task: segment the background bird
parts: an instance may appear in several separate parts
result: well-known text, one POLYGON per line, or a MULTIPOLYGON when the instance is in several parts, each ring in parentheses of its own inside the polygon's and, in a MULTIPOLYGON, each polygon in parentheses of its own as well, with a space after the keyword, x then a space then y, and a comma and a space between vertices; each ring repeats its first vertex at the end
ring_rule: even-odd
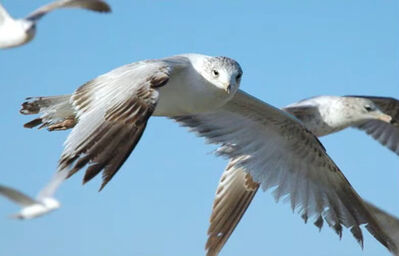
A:
POLYGON ((98 12, 110 12, 111 10, 110 6, 105 1, 99 0, 59 0, 39 8, 30 14, 26 18, 20 19, 13 19, 8 13, 4 7, 0 4, 0 48, 9 48, 19 46, 27 43, 34 38, 36 31, 36 24, 38 20, 51 11, 62 8, 81 8, 98 12))
MULTIPOLYGON (((364 130, 381 143, 397 154, 399 153, 399 101, 393 98, 384 97, 362 96, 319 96, 299 101, 283 108, 283 110, 293 115, 299 120, 314 134, 318 136, 322 136, 337 132, 349 127, 357 128, 364 130)), ((245 172, 240 168, 231 163, 226 168, 222 176, 219 184, 217 190, 210 220, 210 226, 208 232, 208 240, 206 246, 209 256, 217 255, 222 248, 241 219, 256 193, 259 187, 259 183, 253 181, 252 177, 245 172)), ((369 208, 374 214, 378 214, 380 223, 389 234, 394 238, 399 238, 397 234, 386 228, 391 223, 393 218, 381 210, 371 204, 366 203, 369 208)), ((395 243, 399 246, 399 239, 395 239, 395 243)))
POLYGON ((59 208, 61 204, 53 196, 58 188, 62 183, 65 179, 68 173, 66 172, 57 172, 49 183, 39 192, 38 196, 34 199, 27 195, 15 189, 2 185, 0 185, 0 194, 8 199, 13 202, 20 205, 22 208, 19 213, 13 215, 10 217, 21 219, 30 219, 38 217, 46 214, 59 208))

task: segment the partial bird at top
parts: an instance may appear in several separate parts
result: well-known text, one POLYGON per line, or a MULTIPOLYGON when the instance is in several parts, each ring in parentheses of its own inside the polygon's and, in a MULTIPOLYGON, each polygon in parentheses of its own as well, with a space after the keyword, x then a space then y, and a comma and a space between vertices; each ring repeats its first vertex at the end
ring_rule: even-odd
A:
POLYGON ((19 213, 13 215, 10 217, 21 219, 30 219, 38 217, 48 213, 57 209, 60 207, 60 203, 53 196, 58 188, 67 176, 68 172, 57 172, 52 179, 39 193, 36 199, 30 197, 15 189, 2 185, 0 185, 0 195, 5 197, 14 202, 20 205, 22 208, 19 213))
POLYGON ((23 19, 13 19, 8 13, 4 7, 0 4, 0 48, 7 48, 16 47, 27 43, 34 38, 36 31, 36 22, 46 14, 54 10, 62 8, 81 8, 98 12, 110 12, 111 10, 110 6, 103 0, 60 0, 46 5, 36 10, 23 19))
MULTIPOLYGON (((399 101, 393 98, 365 96, 318 96, 291 104, 282 109, 291 114, 301 121, 307 129, 317 136, 324 136, 344 129, 350 127, 358 128, 364 130, 381 143, 397 154, 399 154, 399 101)), ((252 177, 241 168, 236 166, 232 159, 226 168, 219 182, 213 206, 208 233, 208 240, 206 246, 208 252, 207 256, 214 256, 218 254, 238 224, 259 188, 260 184, 253 181, 252 177)), ((383 217, 377 218, 382 215, 377 213, 382 211, 375 207, 368 207, 375 216, 385 231, 389 224, 383 217)), ((393 232, 389 231, 389 233, 397 246, 399 246, 399 236, 393 232)), ((371 204, 365 203, 368 206, 371 204)))
POLYGON ((25 127, 47 127, 51 130, 60 130, 73 128, 66 141, 59 163, 58 171, 68 170, 70 176, 87 166, 84 182, 88 181, 101 172, 103 177, 102 188, 108 183, 123 164, 135 147, 145 129, 148 120, 152 115, 169 117, 190 128, 199 135, 207 138, 209 142, 220 145, 218 153, 233 160, 235 166, 240 167, 253 179, 253 184, 261 183, 264 189, 277 186, 276 197, 290 196, 292 209, 297 209, 304 218, 316 218, 320 228, 325 220, 340 236, 344 226, 349 229, 359 243, 363 244, 361 226, 366 227, 373 236, 391 251, 397 251, 395 245, 385 233, 362 200, 332 160, 316 137, 304 127, 302 123, 290 115, 255 98, 238 89, 240 84, 242 70, 237 62, 227 57, 212 57, 195 54, 186 54, 162 59, 142 61, 119 67, 84 84, 71 95, 31 98, 22 105, 21 114, 41 114, 41 116, 26 124, 25 127))

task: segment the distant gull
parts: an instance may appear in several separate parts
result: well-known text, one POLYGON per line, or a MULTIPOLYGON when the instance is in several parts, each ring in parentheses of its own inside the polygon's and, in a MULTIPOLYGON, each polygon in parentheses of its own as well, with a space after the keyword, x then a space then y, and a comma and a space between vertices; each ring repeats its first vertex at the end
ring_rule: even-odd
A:
POLYGON ((23 19, 13 19, 8 13, 4 7, 0 4, 0 48, 9 48, 19 46, 25 44, 33 39, 35 35, 37 21, 49 12, 62 8, 81 8, 99 12, 109 12, 112 10, 105 1, 99 0, 60 0, 46 5, 36 10, 23 19))
MULTIPOLYGON (((343 130, 348 127, 352 127, 362 129, 369 133, 382 144, 386 146, 399 155, 399 101, 393 98, 360 96, 347 96, 343 97, 335 96, 320 96, 300 101, 287 106, 283 110, 293 115, 303 123, 307 129, 317 136, 322 136, 343 130)), ((232 160, 224 171, 217 189, 208 232, 208 240, 206 246, 208 252, 207 256, 213 256, 218 254, 238 224, 256 193, 259 187, 259 183, 253 181, 252 177, 241 168, 237 168, 232 160)), ((381 225, 385 223, 384 219, 377 218, 381 225)), ((399 246, 399 234, 395 240, 399 246)), ((375 213, 375 207, 370 207, 371 211, 375 213)), ((280 195, 277 188, 274 195, 280 195)))
POLYGON ((360 226, 365 226, 375 238, 392 251, 398 250, 381 228, 366 206, 339 169, 326 153, 319 140, 297 120, 290 115, 255 98, 238 89, 242 72, 237 62, 225 57, 212 57, 188 54, 157 60, 139 62, 123 66, 96 78, 82 86, 70 96, 31 98, 22 105, 21 113, 26 114, 41 113, 40 117, 26 124, 25 127, 46 127, 52 130, 59 130, 73 128, 65 143, 65 147, 60 160, 58 171, 69 170, 70 176, 87 165, 84 183, 102 171, 103 179, 102 189, 119 169, 136 145, 151 115, 167 116, 190 128, 199 135, 207 138, 209 142, 221 145, 217 153, 233 160, 234 165, 241 168, 253 178, 253 183, 260 183, 264 189, 276 186, 276 198, 290 196, 292 208, 298 210, 304 219, 315 217, 320 228, 325 220, 338 234, 342 235, 342 225, 348 228, 359 242, 363 245, 363 238, 360 226))
POLYGON ((60 203, 53 196, 56 191, 61 184, 65 179, 68 173, 69 172, 57 172, 54 176, 52 180, 40 191, 36 199, 30 197, 15 189, 2 185, 0 185, 0 195, 5 197, 14 202, 20 205, 22 208, 19 213, 13 215, 10 217, 21 219, 30 219, 38 217, 48 213, 57 209, 60 207, 60 203))

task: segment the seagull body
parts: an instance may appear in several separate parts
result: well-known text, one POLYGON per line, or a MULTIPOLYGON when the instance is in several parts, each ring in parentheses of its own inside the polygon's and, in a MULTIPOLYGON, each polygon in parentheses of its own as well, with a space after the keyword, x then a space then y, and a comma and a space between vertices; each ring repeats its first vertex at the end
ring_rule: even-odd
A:
POLYGON ((36 31, 36 22, 47 13, 53 10, 61 8, 82 8, 99 12, 108 12, 112 9, 104 1, 100 0, 60 0, 44 6, 38 9, 23 19, 13 19, 8 13, 4 7, 0 4, 0 48, 9 48, 19 46, 29 42, 34 38, 36 31))
MULTIPOLYGON (((341 237, 343 226, 349 228, 359 243, 364 243, 360 226, 364 225, 373 236, 391 251, 397 251, 395 245, 384 232, 361 199, 332 160, 316 137, 304 127, 302 123, 284 111, 275 108, 238 89, 242 71, 237 62, 225 57, 213 57, 189 54, 157 60, 139 62, 123 66, 98 77, 80 87, 71 95, 30 98, 22 105, 21 114, 40 114, 41 116, 25 124, 28 129, 37 126, 55 130, 73 129, 66 141, 58 167, 58 171, 68 171, 70 176, 87 166, 83 181, 87 182, 102 171, 103 179, 101 190, 119 169, 136 145, 151 115, 166 116, 189 128, 199 136, 205 137, 209 142, 220 146, 217 153, 231 159, 230 164, 232 168, 241 168, 247 177, 249 187, 261 184, 262 188, 276 187, 275 198, 290 196, 292 208, 298 211, 304 219, 315 218, 317 226, 321 228, 325 220, 341 237)), ((225 237, 216 233, 216 239, 225 237)))
POLYGON ((55 192, 63 181, 64 181, 68 173, 66 172, 57 172, 53 178, 39 193, 36 199, 30 197, 15 189, 6 186, 0 185, 0 195, 1 195, 18 204, 22 207, 19 213, 13 215, 10 217, 21 219, 30 219, 38 217, 46 214, 50 212, 59 208, 60 204, 53 196, 55 192))
MULTIPOLYGON (((322 136, 337 132, 349 127, 352 127, 365 130, 382 144, 385 145, 398 155, 399 153, 399 128, 397 125, 399 121, 399 101, 392 98, 360 96, 320 96, 304 100, 286 106, 283 110, 291 114, 300 121, 309 130, 314 134, 318 136, 322 136)), ((238 224, 259 188, 260 184, 258 182, 254 182, 252 177, 242 168, 235 164, 236 160, 232 160, 227 166, 218 185, 210 221, 210 226, 208 232, 209 237, 207 242, 208 256, 217 255, 238 224)), ((399 234, 395 233, 390 229, 386 229, 389 225, 388 221, 398 223, 392 216, 389 216, 374 206, 365 202, 365 204, 375 216, 380 224, 397 245, 399 245, 399 234)), ((279 194, 278 189, 276 189, 275 194, 279 194)), ((317 220, 314 224, 318 225, 317 220)))

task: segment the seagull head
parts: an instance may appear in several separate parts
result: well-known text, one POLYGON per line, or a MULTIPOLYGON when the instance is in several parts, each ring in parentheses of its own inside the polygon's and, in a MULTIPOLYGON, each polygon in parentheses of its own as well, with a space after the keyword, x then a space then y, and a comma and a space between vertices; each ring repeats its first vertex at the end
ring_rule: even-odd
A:
POLYGON ((365 98, 355 97, 351 97, 349 98, 348 98, 350 106, 348 106, 350 109, 352 119, 356 119, 352 121, 354 121, 363 122, 361 121, 372 120, 379 120, 387 123, 391 123, 392 122, 392 118, 390 115, 386 114, 382 111, 380 109, 373 101, 365 98))
POLYGON ((237 90, 238 90, 243 72, 239 64, 234 60, 230 58, 226 57, 210 57, 206 58, 203 64, 203 69, 202 76, 212 84, 218 88, 223 90, 225 93, 234 95, 237 90))

